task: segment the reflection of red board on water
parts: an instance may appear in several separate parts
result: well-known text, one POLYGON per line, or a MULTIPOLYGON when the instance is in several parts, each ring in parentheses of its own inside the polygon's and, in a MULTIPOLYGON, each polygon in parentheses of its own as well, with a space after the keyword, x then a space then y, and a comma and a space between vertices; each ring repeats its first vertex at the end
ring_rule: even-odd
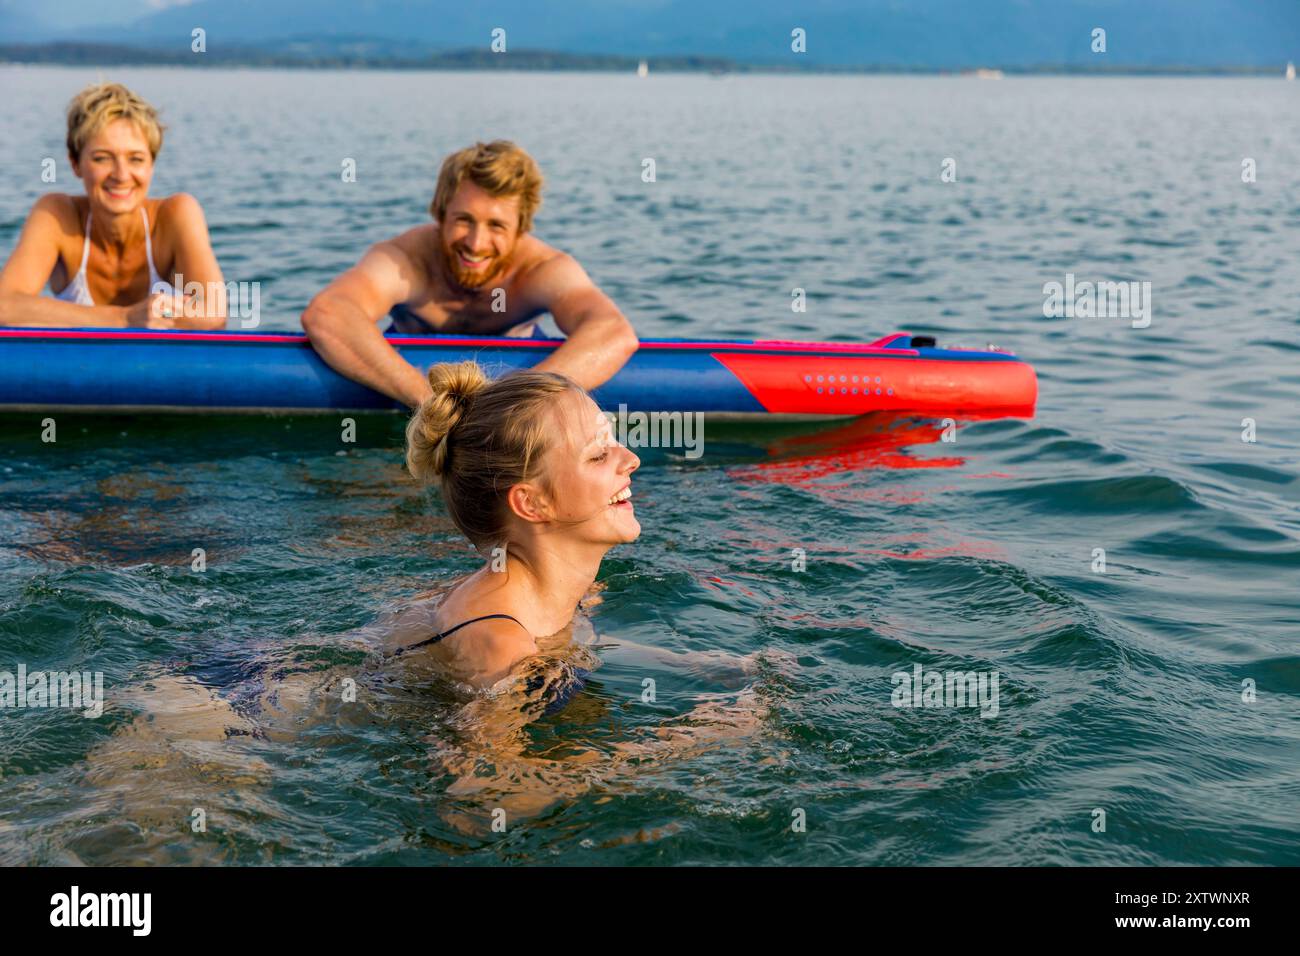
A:
MULTIPOLYGON (((861 415, 881 411, 950 415, 986 412, 1030 416, 1038 393, 1033 368, 1007 352, 937 348, 932 338, 895 333, 870 344, 647 339, 619 373, 592 394, 604 409, 617 410, 702 412, 716 418, 812 418, 861 415)), ((72 409, 89 411, 266 412, 397 411, 399 404, 341 376, 324 363, 301 333, 0 328, 0 410, 72 409)), ((537 364, 562 343, 562 339, 430 335, 386 337, 388 342, 411 363, 422 368, 440 362, 478 360, 494 375, 537 364)))
MULTIPOLYGON (((835 427, 785 437, 766 445, 767 460, 730 469, 732 479, 748 482, 772 482, 800 486, 825 477, 871 469, 941 469, 958 467, 966 463, 966 458, 953 455, 913 455, 908 449, 929 444, 955 440, 956 431, 970 422, 1008 417, 1033 417, 1031 408, 1015 415, 990 411, 960 414, 960 419, 941 419, 908 412, 878 412, 859 417, 835 427)), ((967 477, 1008 478, 1004 472, 967 477)))

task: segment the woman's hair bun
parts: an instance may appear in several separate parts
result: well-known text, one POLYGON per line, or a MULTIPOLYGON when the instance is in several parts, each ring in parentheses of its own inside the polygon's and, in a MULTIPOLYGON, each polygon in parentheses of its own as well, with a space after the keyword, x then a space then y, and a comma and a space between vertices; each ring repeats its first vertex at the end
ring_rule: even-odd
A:
POLYGON ((454 442, 452 434, 476 396, 490 381, 477 363, 466 361, 458 363, 445 363, 432 366, 427 374, 432 393, 416 410, 407 426, 406 459, 408 469, 415 478, 425 481, 442 477, 447 469, 454 442))

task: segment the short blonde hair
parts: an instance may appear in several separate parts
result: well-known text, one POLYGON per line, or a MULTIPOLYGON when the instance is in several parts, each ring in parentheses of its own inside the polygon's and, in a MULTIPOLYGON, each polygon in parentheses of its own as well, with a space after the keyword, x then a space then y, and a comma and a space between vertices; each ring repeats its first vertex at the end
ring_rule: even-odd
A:
POLYGON ((447 208, 463 180, 467 179, 496 198, 519 196, 519 233, 531 232, 534 213, 541 207, 543 178, 535 161, 525 150, 508 140, 496 140, 486 144, 481 142, 451 154, 443 162, 429 213, 439 222, 443 224, 447 208))
POLYGON ((147 141, 152 157, 156 159, 162 145, 164 129, 153 106, 121 84, 100 82, 85 88, 70 101, 67 111, 67 147, 70 158, 78 160, 86 143, 104 127, 115 120, 125 119, 134 123, 147 141))

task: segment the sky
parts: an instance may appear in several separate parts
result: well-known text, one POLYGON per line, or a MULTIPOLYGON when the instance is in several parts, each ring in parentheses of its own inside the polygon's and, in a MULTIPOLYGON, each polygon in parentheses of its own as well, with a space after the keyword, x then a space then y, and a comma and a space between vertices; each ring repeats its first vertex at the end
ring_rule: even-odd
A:
POLYGON ((1084 65, 1272 66, 1300 58, 1300 0, 289 0, 0 0, 0 42, 37 42, 62 39, 142 46, 188 45, 191 29, 202 24, 213 46, 278 45, 307 38, 374 38, 429 49, 464 49, 484 45, 493 25, 509 24, 514 48, 548 49, 574 53, 656 56, 690 54, 728 57, 745 63, 789 59, 791 26, 807 28, 807 64, 921 67, 1084 65), (1095 57, 1088 37, 1096 26, 1108 27, 1110 46, 1105 62, 1095 57))

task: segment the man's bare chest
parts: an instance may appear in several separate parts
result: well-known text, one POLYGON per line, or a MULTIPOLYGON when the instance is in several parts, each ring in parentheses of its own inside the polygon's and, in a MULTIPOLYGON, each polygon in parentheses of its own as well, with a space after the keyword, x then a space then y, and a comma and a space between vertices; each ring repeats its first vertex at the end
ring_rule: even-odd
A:
POLYGON ((464 332, 487 334, 505 330, 537 314, 536 309, 530 314, 523 308, 514 283, 503 282, 469 294, 443 288, 433 290, 419 302, 407 304, 407 309, 427 324, 441 332, 454 334, 464 332))

